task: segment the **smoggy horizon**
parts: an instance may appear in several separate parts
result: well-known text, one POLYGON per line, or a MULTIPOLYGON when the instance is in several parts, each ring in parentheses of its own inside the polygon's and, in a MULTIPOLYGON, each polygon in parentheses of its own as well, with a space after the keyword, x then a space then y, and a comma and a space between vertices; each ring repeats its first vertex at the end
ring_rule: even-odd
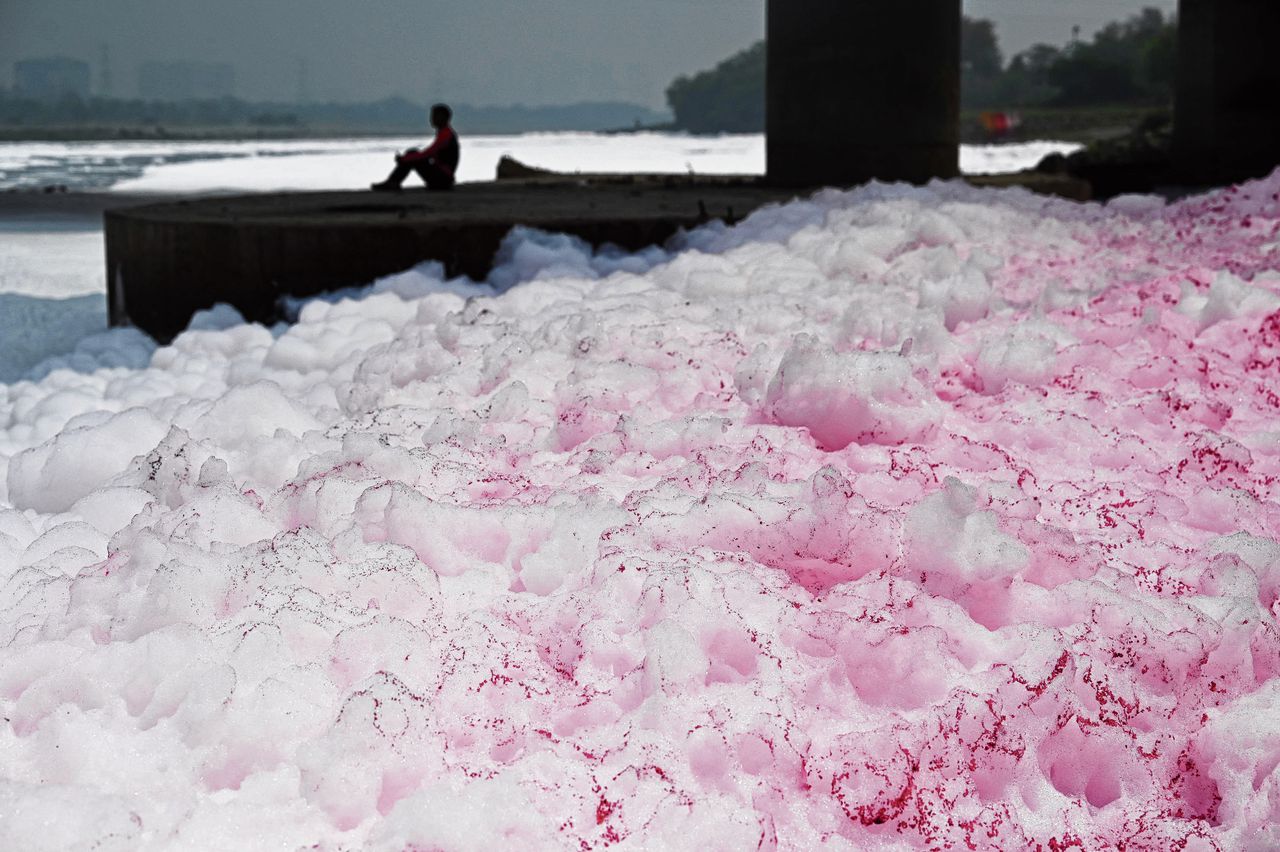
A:
MULTIPOLYGON (((445 100, 481 105, 566 103, 588 100, 621 100, 662 109, 665 89, 675 77, 707 68, 764 36, 764 0, 649 0, 644 5, 615 0, 525 0, 516 8, 499 0, 476 0, 464 6, 432 0, 378 0, 358 6, 327 0, 279 0, 267 8, 250 0, 228 0, 216 5, 187 0, 104 0, 96 5, 68 0, 7 0, 0 12, 0 83, 10 84, 13 63, 26 58, 66 56, 87 61, 93 69, 93 92, 129 98, 138 94, 138 69, 142 63, 186 60, 231 64, 235 73, 235 95, 250 100, 299 101, 366 101, 401 95, 414 101, 445 100)), ((995 20, 1006 58, 1038 42, 1065 44, 1076 25, 1085 39, 1100 27, 1149 5, 1172 13, 1177 0, 965 0, 965 14, 995 20)))

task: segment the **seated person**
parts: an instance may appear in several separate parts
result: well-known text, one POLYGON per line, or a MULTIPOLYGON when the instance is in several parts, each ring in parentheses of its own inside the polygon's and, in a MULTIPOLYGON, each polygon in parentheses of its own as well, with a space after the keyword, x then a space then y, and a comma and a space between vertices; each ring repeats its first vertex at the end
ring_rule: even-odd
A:
POLYGON ((396 155, 396 166, 386 180, 370 185, 374 191, 397 191, 410 172, 415 171, 421 176, 429 189, 451 189, 455 182, 455 175, 460 156, 460 148, 458 136, 451 126, 452 111, 445 104, 436 104, 431 109, 430 122, 437 132, 432 144, 425 149, 411 149, 396 155))

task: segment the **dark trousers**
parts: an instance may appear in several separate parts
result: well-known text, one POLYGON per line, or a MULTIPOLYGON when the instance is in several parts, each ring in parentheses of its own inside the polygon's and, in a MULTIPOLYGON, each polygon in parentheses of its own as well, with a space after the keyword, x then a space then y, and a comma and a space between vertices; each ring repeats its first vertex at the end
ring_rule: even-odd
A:
POLYGON ((454 176, 450 174, 430 160, 405 161, 400 160, 385 182, 399 187, 411 172, 417 172, 429 189, 435 190, 452 188, 455 182, 454 176))

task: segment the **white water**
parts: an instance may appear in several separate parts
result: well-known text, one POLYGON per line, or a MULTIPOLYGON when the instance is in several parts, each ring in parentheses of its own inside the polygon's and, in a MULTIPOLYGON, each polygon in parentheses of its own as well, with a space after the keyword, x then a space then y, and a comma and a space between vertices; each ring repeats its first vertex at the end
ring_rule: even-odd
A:
MULTIPOLYGON (((361 189, 388 172, 393 151, 424 144, 424 138, 201 142, 0 143, 0 189, 64 184, 71 189, 109 189, 125 192, 193 193, 341 189, 361 189)), ((646 133, 638 134, 547 133, 518 135, 465 137, 459 176, 462 181, 492 180, 498 160, 504 153, 531 165, 558 171, 761 174, 765 167, 764 138, 760 135, 732 135, 709 137, 646 133)), ((1059 142, 1032 142, 1006 145, 966 145, 961 148, 961 170, 966 173, 1009 172, 1031 167, 1048 153, 1074 151, 1080 146, 1059 142)))

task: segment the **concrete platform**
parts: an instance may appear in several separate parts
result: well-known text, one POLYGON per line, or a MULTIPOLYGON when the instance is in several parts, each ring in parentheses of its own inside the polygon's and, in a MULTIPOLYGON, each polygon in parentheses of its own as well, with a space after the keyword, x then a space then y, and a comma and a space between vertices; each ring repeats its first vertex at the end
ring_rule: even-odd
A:
POLYGON ((281 296, 303 297, 369 282, 429 260, 442 262, 448 274, 485 279, 502 239, 516 224, 573 234, 597 246, 610 242, 630 251, 665 242, 681 228, 691 228, 712 219, 738 220, 764 204, 791 199, 796 193, 763 186, 753 178, 691 181, 680 176, 657 179, 616 178, 606 182, 542 179, 461 185, 451 192, 429 193, 417 187, 396 194, 365 192, 294 193, 185 200, 108 211, 104 214, 110 323, 136 326, 163 342, 181 332, 194 312, 224 301, 236 307, 249 321, 272 322, 279 319, 281 296))
MULTIPOLYGON (((164 343, 184 329, 195 312, 221 302, 231 304, 249 320, 268 323, 280 320, 283 296, 303 297, 367 283, 427 261, 440 261, 450 276, 466 275, 478 281, 486 278, 501 240, 516 224, 576 235, 596 246, 610 243, 631 251, 665 242, 681 228, 691 228, 713 219, 737 221, 763 205, 795 199, 797 191, 766 185, 761 178, 653 175, 543 175, 523 179, 461 185, 451 192, 431 193, 416 187, 399 193, 349 192, 297 193, 202 198, 107 210, 104 214, 109 315, 112 325, 134 325, 164 343)), ((1068 177, 1028 173, 969 179, 978 186, 1019 187, 1083 200, 1088 197, 1088 186, 1068 177)))

